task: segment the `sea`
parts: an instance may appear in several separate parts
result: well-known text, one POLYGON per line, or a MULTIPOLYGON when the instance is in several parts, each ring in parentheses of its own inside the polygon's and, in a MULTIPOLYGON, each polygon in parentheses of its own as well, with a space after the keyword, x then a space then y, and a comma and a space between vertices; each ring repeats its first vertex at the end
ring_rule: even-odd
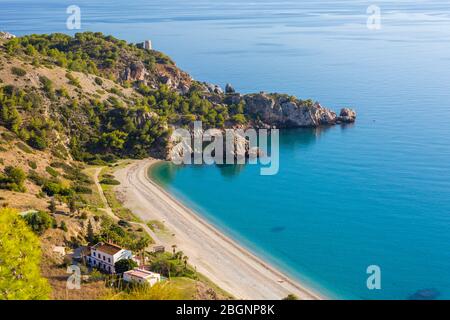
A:
POLYGON ((450 299, 450 5, 448 1, 379 1, 343 0, 339 1, 261 0, 70 0, 0 0, 0 29, 19 35, 35 33, 98 31, 132 42, 152 41, 153 48, 171 56, 180 67, 196 79, 224 86, 230 82, 239 93, 261 92, 283 92, 304 99, 310 98, 336 111, 343 107, 353 107, 358 113, 356 124, 315 129, 293 129, 280 131, 280 163, 278 175, 262 176, 258 165, 192 165, 178 166, 168 163, 159 164, 149 173, 159 184, 224 232, 289 275, 326 296, 336 299, 450 299), (74 30, 67 27, 71 4, 80 7, 81 30, 74 30))

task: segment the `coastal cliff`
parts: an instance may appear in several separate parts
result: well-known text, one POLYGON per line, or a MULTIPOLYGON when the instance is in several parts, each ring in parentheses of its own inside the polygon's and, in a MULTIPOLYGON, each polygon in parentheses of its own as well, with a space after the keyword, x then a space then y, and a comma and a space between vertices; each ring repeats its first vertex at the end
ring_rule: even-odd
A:
POLYGON ((349 108, 342 109, 339 115, 311 100, 302 100, 290 95, 274 93, 241 94, 229 83, 223 90, 220 86, 195 80, 187 73, 177 67, 169 57, 158 51, 146 49, 100 33, 85 32, 77 34, 73 37, 63 34, 35 35, 16 37, 8 33, 0 33, 0 70, 1 110, 0 125, 6 128, 31 147, 56 153, 65 158, 87 162, 106 161, 121 157, 144 158, 150 156, 165 158, 171 149, 170 134, 174 129, 191 127, 194 121, 201 121, 205 129, 215 128, 219 130, 230 128, 284 128, 325 126, 356 121, 356 112, 349 108))

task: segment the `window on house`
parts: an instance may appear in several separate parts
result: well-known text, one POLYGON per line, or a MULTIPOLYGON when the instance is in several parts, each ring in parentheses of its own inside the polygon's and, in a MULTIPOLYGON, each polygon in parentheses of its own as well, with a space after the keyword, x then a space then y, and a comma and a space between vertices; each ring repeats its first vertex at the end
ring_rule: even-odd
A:
POLYGON ((111 259, 109 257, 108 260, 109 264, 111 261, 111 259))
POLYGON ((103 258, 104 262, 106 260, 104 255, 103 258))

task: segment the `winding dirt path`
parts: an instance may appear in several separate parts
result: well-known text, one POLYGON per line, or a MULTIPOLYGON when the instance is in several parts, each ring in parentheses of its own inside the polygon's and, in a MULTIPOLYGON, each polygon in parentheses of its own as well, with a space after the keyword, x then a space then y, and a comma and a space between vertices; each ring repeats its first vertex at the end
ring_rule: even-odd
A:
MULTIPOLYGON (((106 197, 99 181, 99 176, 104 167, 99 167, 95 169, 93 177, 94 178, 94 182, 98 190, 98 192, 103 203, 105 208, 100 208, 98 209, 103 211, 115 221, 118 222, 116 221, 122 220, 117 216, 115 215, 111 207, 110 207, 106 197)), ((161 243, 161 242, 157 235, 144 223, 137 222, 127 221, 128 223, 139 226, 145 230, 148 235, 155 241, 155 244, 161 243)))

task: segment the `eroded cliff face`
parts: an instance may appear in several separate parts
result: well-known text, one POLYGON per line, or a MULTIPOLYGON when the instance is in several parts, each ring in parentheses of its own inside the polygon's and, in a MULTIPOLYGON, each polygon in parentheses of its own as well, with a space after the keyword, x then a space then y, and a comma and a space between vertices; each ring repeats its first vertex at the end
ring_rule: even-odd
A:
POLYGON ((190 134, 190 139, 184 139, 173 134, 169 139, 168 146, 168 151, 165 157, 168 160, 180 160, 187 154, 193 155, 195 153, 202 153, 205 147, 218 138, 223 144, 223 155, 227 155, 227 148, 229 147, 229 154, 236 159, 240 157, 244 158, 249 156, 254 157, 258 156, 259 150, 256 149, 252 150, 249 142, 241 132, 233 130, 228 130, 228 136, 225 130, 215 129, 210 129, 206 130, 200 129, 193 129, 190 134), (230 139, 229 146, 227 144, 227 139, 230 139), (195 143, 196 139, 202 143, 195 143))
POLYGON ((169 89, 174 90, 183 95, 187 94, 189 91, 193 81, 190 75, 176 67, 176 65, 167 62, 165 63, 155 63, 152 70, 149 70, 143 62, 134 58, 136 57, 127 57, 128 59, 120 73, 119 79, 123 82, 126 81, 132 83, 142 83, 156 90, 161 84, 166 85, 169 89))
MULTIPOLYGON (((174 145, 170 138, 171 132, 178 128, 192 126, 194 121, 202 121, 205 129, 217 128, 220 132, 227 129, 315 127, 354 122, 356 118, 355 110, 343 108, 339 114, 310 100, 302 100, 286 94, 270 93, 241 94, 229 83, 223 89, 219 85, 196 81, 186 72, 182 70, 166 55, 154 50, 142 49, 110 36, 88 32, 71 37, 59 34, 26 36, 14 39, 13 35, 0 32, 0 78, 4 92, 11 99, 20 96, 14 92, 25 92, 24 102, 33 104, 33 109, 13 106, 1 114, 20 113, 22 130, 27 130, 28 124, 38 114, 43 125, 39 130, 46 143, 44 147, 64 149, 84 159, 91 159, 101 152, 121 157, 125 156, 142 157, 151 156, 164 158, 174 145), (34 58, 41 67, 36 67, 29 62, 29 43, 34 43, 34 58), (85 64, 73 59, 72 52, 82 52, 85 64), (58 59, 48 53, 58 47, 58 59), (12 67, 23 76, 12 75, 12 67), (59 124, 50 130, 52 123, 59 124), (69 113, 67 106, 73 111, 69 113)), ((244 138, 235 135, 236 156, 243 153, 252 153, 244 138)), ((23 136, 32 143, 31 134, 23 136)), ((9 121, 3 120, 5 126, 9 121)))
POLYGON ((349 108, 343 108, 338 115, 333 111, 316 102, 309 100, 301 100, 289 95, 276 93, 272 94, 261 92, 262 93, 240 95, 230 83, 223 90, 219 85, 203 82, 197 82, 187 73, 181 70, 168 58, 158 59, 152 70, 147 69, 146 64, 134 57, 126 56, 121 60, 126 63, 119 79, 134 83, 139 82, 155 89, 164 85, 182 95, 188 95, 194 84, 196 89, 203 92, 202 99, 206 99, 216 107, 244 103, 244 114, 250 118, 247 127, 262 128, 284 128, 307 127, 316 127, 324 125, 332 125, 340 123, 350 123, 356 120, 356 112, 349 108))
MULTIPOLYGON (((356 113, 353 109, 347 108, 343 108, 338 115, 333 111, 309 100, 300 100, 294 97, 286 95, 264 93, 243 95, 227 90, 228 94, 224 93, 217 85, 205 84, 208 94, 205 98, 217 105, 224 101, 229 104, 235 104, 244 103, 244 111, 250 120, 246 125, 235 125, 232 129, 246 129, 250 128, 261 129, 271 129, 275 128, 279 129, 303 127, 312 127, 327 126, 344 123, 351 123, 356 121, 356 113)), ((241 156, 248 157, 256 157, 260 155, 260 149, 251 150, 247 138, 239 134, 239 131, 234 131, 233 136, 234 151, 233 156, 236 158, 241 156)), ((191 144, 183 143, 179 140, 170 137, 166 157, 169 160, 182 157, 186 152, 191 153, 194 151, 191 144)), ((206 133, 213 137, 217 133, 225 137, 225 129, 210 129, 206 133)), ((205 131, 191 130, 191 138, 201 139, 205 131)), ((207 145, 203 144, 202 148, 207 145)))
POLYGON ((305 127, 315 127, 323 125, 332 125, 341 122, 354 122, 356 118, 356 114, 353 110, 348 108, 342 109, 340 116, 337 116, 335 112, 329 109, 323 107, 318 103, 313 103, 309 100, 305 101, 283 95, 261 93, 259 94, 252 94, 241 97, 245 102, 245 111, 251 117, 260 121, 263 126, 282 128, 305 127))

